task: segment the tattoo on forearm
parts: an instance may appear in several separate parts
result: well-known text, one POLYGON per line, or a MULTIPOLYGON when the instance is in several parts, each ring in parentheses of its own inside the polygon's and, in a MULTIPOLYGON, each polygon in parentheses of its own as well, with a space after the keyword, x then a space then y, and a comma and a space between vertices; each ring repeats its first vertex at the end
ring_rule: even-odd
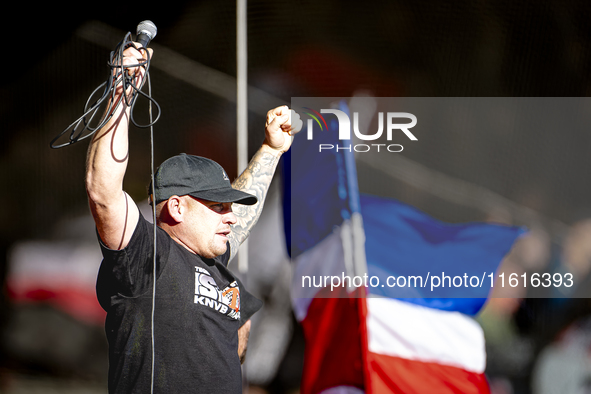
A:
POLYGON ((233 230, 230 237, 231 253, 232 257, 236 254, 240 245, 249 235, 252 228, 256 223, 259 218, 263 208, 265 198, 272 180, 279 158, 269 153, 258 151, 250 162, 247 168, 233 183, 233 187, 244 192, 255 195, 258 199, 258 203, 251 206, 236 204, 232 205, 234 213, 237 218, 237 223, 233 226, 233 230))

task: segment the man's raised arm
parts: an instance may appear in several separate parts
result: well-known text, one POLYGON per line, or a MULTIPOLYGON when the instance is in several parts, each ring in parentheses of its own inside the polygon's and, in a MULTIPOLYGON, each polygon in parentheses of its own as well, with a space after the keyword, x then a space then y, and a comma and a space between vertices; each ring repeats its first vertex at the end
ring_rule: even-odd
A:
POLYGON ((281 155, 290 148, 294 134, 300 131, 302 124, 298 114, 290 110, 286 105, 268 111, 265 132, 265 140, 263 144, 250 161, 248 167, 232 184, 233 188, 255 195, 258 199, 258 203, 250 206, 234 204, 233 209, 238 222, 233 226, 230 236, 231 258, 236 254, 241 243, 245 241, 250 234, 251 229, 255 225, 261 214, 266 196, 281 155))
MULTIPOLYGON (((126 247, 137 224, 139 216, 139 212, 134 202, 123 190, 123 180, 127 166, 129 153, 128 146, 128 131, 130 112, 124 101, 117 108, 109 122, 95 133, 89 146, 86 165, 86 186, 91 212, 95 221, 99 235, 103 243, 110 249, 122 249, 126 247)), ((133 65, 145 59, 146 54, 131 47, 124 51, 123 65, 133 65)), ((144 68, 136 67, 127 69, 137 86, 144 75, 144 68)), ((115 101, 120 100, 122 93, 122 84, 118 84, 115 101)))

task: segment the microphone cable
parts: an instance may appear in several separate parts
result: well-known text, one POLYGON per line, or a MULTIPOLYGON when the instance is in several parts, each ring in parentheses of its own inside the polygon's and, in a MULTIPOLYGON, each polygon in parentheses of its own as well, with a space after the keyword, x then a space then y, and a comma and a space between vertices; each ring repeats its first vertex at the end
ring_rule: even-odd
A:
POLYGON ((146 50, 147 59, 136 64, 130 65, 122 65, 123 51, 130 46, 137 47, 131 39, 131 33, 127 33, 124 38, 111 53, 108 65, 111 71, 107 80, 97 87, 88 98, 85 104, 82 115, 50 141, 50 147, 54 149, 62 148, 83 140, 91 136, 111 119, 115 111, 123 102, 131 108, 130 113, 131 122, 138 128, 148 128, 157 122, 160 116, 160 105, 151 97, 151 93, 146 94, 141 90, 145 82, 149 80, 150 53, 146 50), (134 117, 134 109, 139 96, 148 99, 150 104, 150 122, 144 125, 137 123, 134 117), (127 69, 139 66, 145 68, 145 76, 138 87, 132 77, 128 75, 127 69), (105 111, 106 116, 95 126, 91 124, 102 105, 111 98, 105 111), (125 93, 129 87, 133 89, 131 98, 124 94, 117 100, 116 95, 116 86, 121 82, 125 93), (153 104, 157 109, 157 115, 154 120, 151 110, 153 104), (59 144, 56 142, 69 133, 67 141, 59 144), (102 95, 92 103, 93 99, 102 88, 102 95))
MULTIPOLYGON (((152 210, 153 230, 153 281, 151 313, 151 370, 150 393, 154 394, 155 353, 155 308, 156 290, 157 268, 157 238, 156 205, 154 200, 155 194, 155 179, 154 140, 154 123, 159 119, 153 120, 152 105, 156 101, 150 100, 148 109, 150 122, 149 126, 150 130, 150 161, 151 191, 152 201, 151 206, 152 210)), ((148 85, 148 93, 151 94, 151 85, 149 75, 147 79, 148 85)), ((160 114, 160 109, 158 106, 158 117, 160 114)))
MULTIPOLYGON (((108 79, 96 88, 90 95, 85 104, 82 115, 51 140, 50 148, 57 149, 72 145, 89 137, 106 125, 116 111, 118 107, 124 103, 130 108, 130 120, 137 128, 150 128, 151 190, 152 199, 155 194, 154 185, 154 125, 160 118, 160 106, 151 96, 151 84, 149 70, 151 57, 149 51, 142 47, 138 48, 132 40, 130 31, 110 54, 110 60, 108 64, 110 71, 108 79), (140 95, 149 100, 148 105, 149 123, 144 125, 137 123, 134 117, 134 111, 137 99, 140 95), (139 50, 145 49, 147 59, 132 65, 123 65, 123 51, 131 46, 139 50), (146 70, 139 86, 137 86, 133 78, 128 74, 127 69, 137 67, 142 67, 146 70), (108 103, 103 117, 95 127, 91 125, 97 113, 106 101, 108 103), (116 95, 116 86, 122 83, 123 94, 117 99, 116 95), (59 144, 56 142, 68 133, 67 141, 59 144), (93 103, 93 99, 102 88, 104 93, 93 103), (148 93, 143 93, 142 88, 147 81, 148 93), (131 86, 133 90, 130 98, 126 93, 131 86), (154 105, 157 110, 157 115, 154 120, 153 109, 154 105)), ((156 206, 152 201, 153 237, 153 281, 151 315, 151 370, 150 393, 154 394, 155 344, 155 334, 154 330, 157 264, 157 244, 156 239, 157 235, 156 212, 156 206)), ((141 22, 139 28, 142 24, 149 21, 141 22)))

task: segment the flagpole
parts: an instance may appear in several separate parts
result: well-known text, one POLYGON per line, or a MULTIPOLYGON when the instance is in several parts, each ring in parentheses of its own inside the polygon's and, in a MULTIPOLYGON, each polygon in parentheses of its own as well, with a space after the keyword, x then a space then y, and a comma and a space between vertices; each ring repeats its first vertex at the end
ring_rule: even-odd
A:
MULTIPOLYGON (((237 155, 238 175, 247 167, 248 161, 248 104, 247 65, 247 5, 246 0, 237 0, 237 155)), ((238 257, 238 268, 240 273, 245 274, 248 270, 248 239, 242 243, 238 257)))
MULTIPOLYGON (((237 0, 236 7, 236 35, 237 45, 236 49, 237 69, 237 110, 237 175, 246 169, 248 162, 248 94, 247 71, 247 4, 246 0, 237 0)), ((237 256, 238 260, 238 270, 242 275, 244 284, 247 285, 248 257, 248 238, 241 245, 237 256)), ((242 364, 242 381, 243 391, 248 391, 248 382, 246 376, 246 364, 242 364)))

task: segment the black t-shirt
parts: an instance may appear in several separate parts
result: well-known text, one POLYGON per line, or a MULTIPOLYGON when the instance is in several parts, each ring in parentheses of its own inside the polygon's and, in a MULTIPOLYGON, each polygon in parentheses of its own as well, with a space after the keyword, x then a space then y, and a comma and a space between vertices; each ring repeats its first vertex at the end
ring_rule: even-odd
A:
MULTIPOLYGON (((206 259, 192 253, 176 242, 163 230, 157 227, 156 297, 154 319, 154 344, 155 348, 154 393, 241 393, 241 368, 237 352, 238 342, 237 331, 240 325, 240 290, 236 279, 226 267, 230 256, 229 244, 225 254, 214 259, 206 259)), ((153 257, 153 226, 141 216, 127 248, 119 251, 108 249, 100 242, 104 259, 97 278, 97 294, 100 304, 107 312, 105 328, 109 346, 109 393, 149 393, 152 369, 151 336, 153 257)))

